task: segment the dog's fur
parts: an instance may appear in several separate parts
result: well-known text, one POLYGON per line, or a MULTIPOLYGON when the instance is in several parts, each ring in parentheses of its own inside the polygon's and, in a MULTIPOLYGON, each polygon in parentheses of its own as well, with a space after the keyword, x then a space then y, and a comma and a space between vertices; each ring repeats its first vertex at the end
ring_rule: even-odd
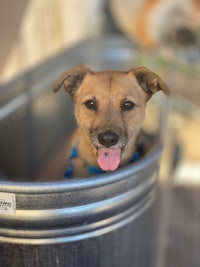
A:
POLYGON ((145 107, 147 102, 153 94, 160 90, 164 91, 167 95, 169 92, 167 86, 157 74, 144 67, 133 68, 128 71, 103 71, 95 72, 81 65, 79 65, 63 73, 56 82, 53 88, 53 92, 57 92, 63 83, 66 90, 73 100, 75 108, 75 116, 79 127, 73 137, 72 146, 77 145, 78 157, 74 159, 74 172, 73 176, 88 176, 87 165, 89 164, 95 167, 99 167, 98 160, 98 155, 102 149, 107 149, 109 153, 113 151, 120 151, 120 166, 127 164, 135 148, 135 144, 145 117, 145 107))

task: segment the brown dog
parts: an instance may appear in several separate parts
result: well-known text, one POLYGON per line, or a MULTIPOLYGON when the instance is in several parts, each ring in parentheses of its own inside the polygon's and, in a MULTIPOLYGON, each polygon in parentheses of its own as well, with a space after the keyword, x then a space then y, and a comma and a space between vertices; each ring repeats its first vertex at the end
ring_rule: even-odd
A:
POLYGON ((95 72, 81 65, 79 65, 63 73, 56 82, 52 91, 57 92, 64 83, 65 89, 69 94, 74 102, 75 110, 75 116, 79 127, 73 137, 72 147, 76 147, 76 156, 71 156, 70 165, 73 165, 73 172, 72 177, 78 177, 89 176, 88 170, 88 166, 92 166, 95 168, 99 168, 104 171, 113 171, 129 162, 134 150, 145 115, 145 107, 147 102, 153 94, 159 90, 163 90, 167 94, 169 93, 168 88, 157 74, 144 67, 140 67, 126 71, 103 71, 95 72))

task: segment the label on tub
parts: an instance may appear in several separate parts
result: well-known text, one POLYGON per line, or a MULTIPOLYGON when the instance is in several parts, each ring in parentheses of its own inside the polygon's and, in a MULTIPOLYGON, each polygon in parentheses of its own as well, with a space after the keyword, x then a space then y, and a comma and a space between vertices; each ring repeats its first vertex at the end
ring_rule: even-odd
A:
POLYGON ((1 193, 0 191, 0 214, 15 214, 16 212, 16 201, 15 194, 9 193, 1 193))

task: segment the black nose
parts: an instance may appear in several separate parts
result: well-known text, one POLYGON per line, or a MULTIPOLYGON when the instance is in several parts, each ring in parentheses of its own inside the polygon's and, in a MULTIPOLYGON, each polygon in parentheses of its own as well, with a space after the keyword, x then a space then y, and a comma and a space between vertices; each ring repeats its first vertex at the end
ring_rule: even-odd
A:
POLYGON ((98 136, 99 143, 105 146, 106 147, 110 147, 116 144, 117 144, 117 143, 119 139, 119 137, 116 133, 109 131, 101 133, 98 136))

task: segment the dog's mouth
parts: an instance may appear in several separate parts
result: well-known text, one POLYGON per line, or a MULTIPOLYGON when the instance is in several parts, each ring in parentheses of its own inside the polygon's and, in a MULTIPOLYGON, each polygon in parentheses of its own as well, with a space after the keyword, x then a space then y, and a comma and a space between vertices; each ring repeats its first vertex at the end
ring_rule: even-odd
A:
POLYGON ((100 168, 105 171, 112 171, 116 170, 119 166, 121 158, 122 149, 118 148, 110 148, 105 147, 97 149, 97 162, 100 168))
POLYGON ((89 138, 91 143, 96 149, 97 162, 100 169, 104 171, 113 171, 117 169, 119 167, 124 149, 127 139, 125 134, 124 133, 123 138, 118 134, 109 130, 107 131, 101 132, 97 134, 94 134, 94 131, 89 134, 89 138))

